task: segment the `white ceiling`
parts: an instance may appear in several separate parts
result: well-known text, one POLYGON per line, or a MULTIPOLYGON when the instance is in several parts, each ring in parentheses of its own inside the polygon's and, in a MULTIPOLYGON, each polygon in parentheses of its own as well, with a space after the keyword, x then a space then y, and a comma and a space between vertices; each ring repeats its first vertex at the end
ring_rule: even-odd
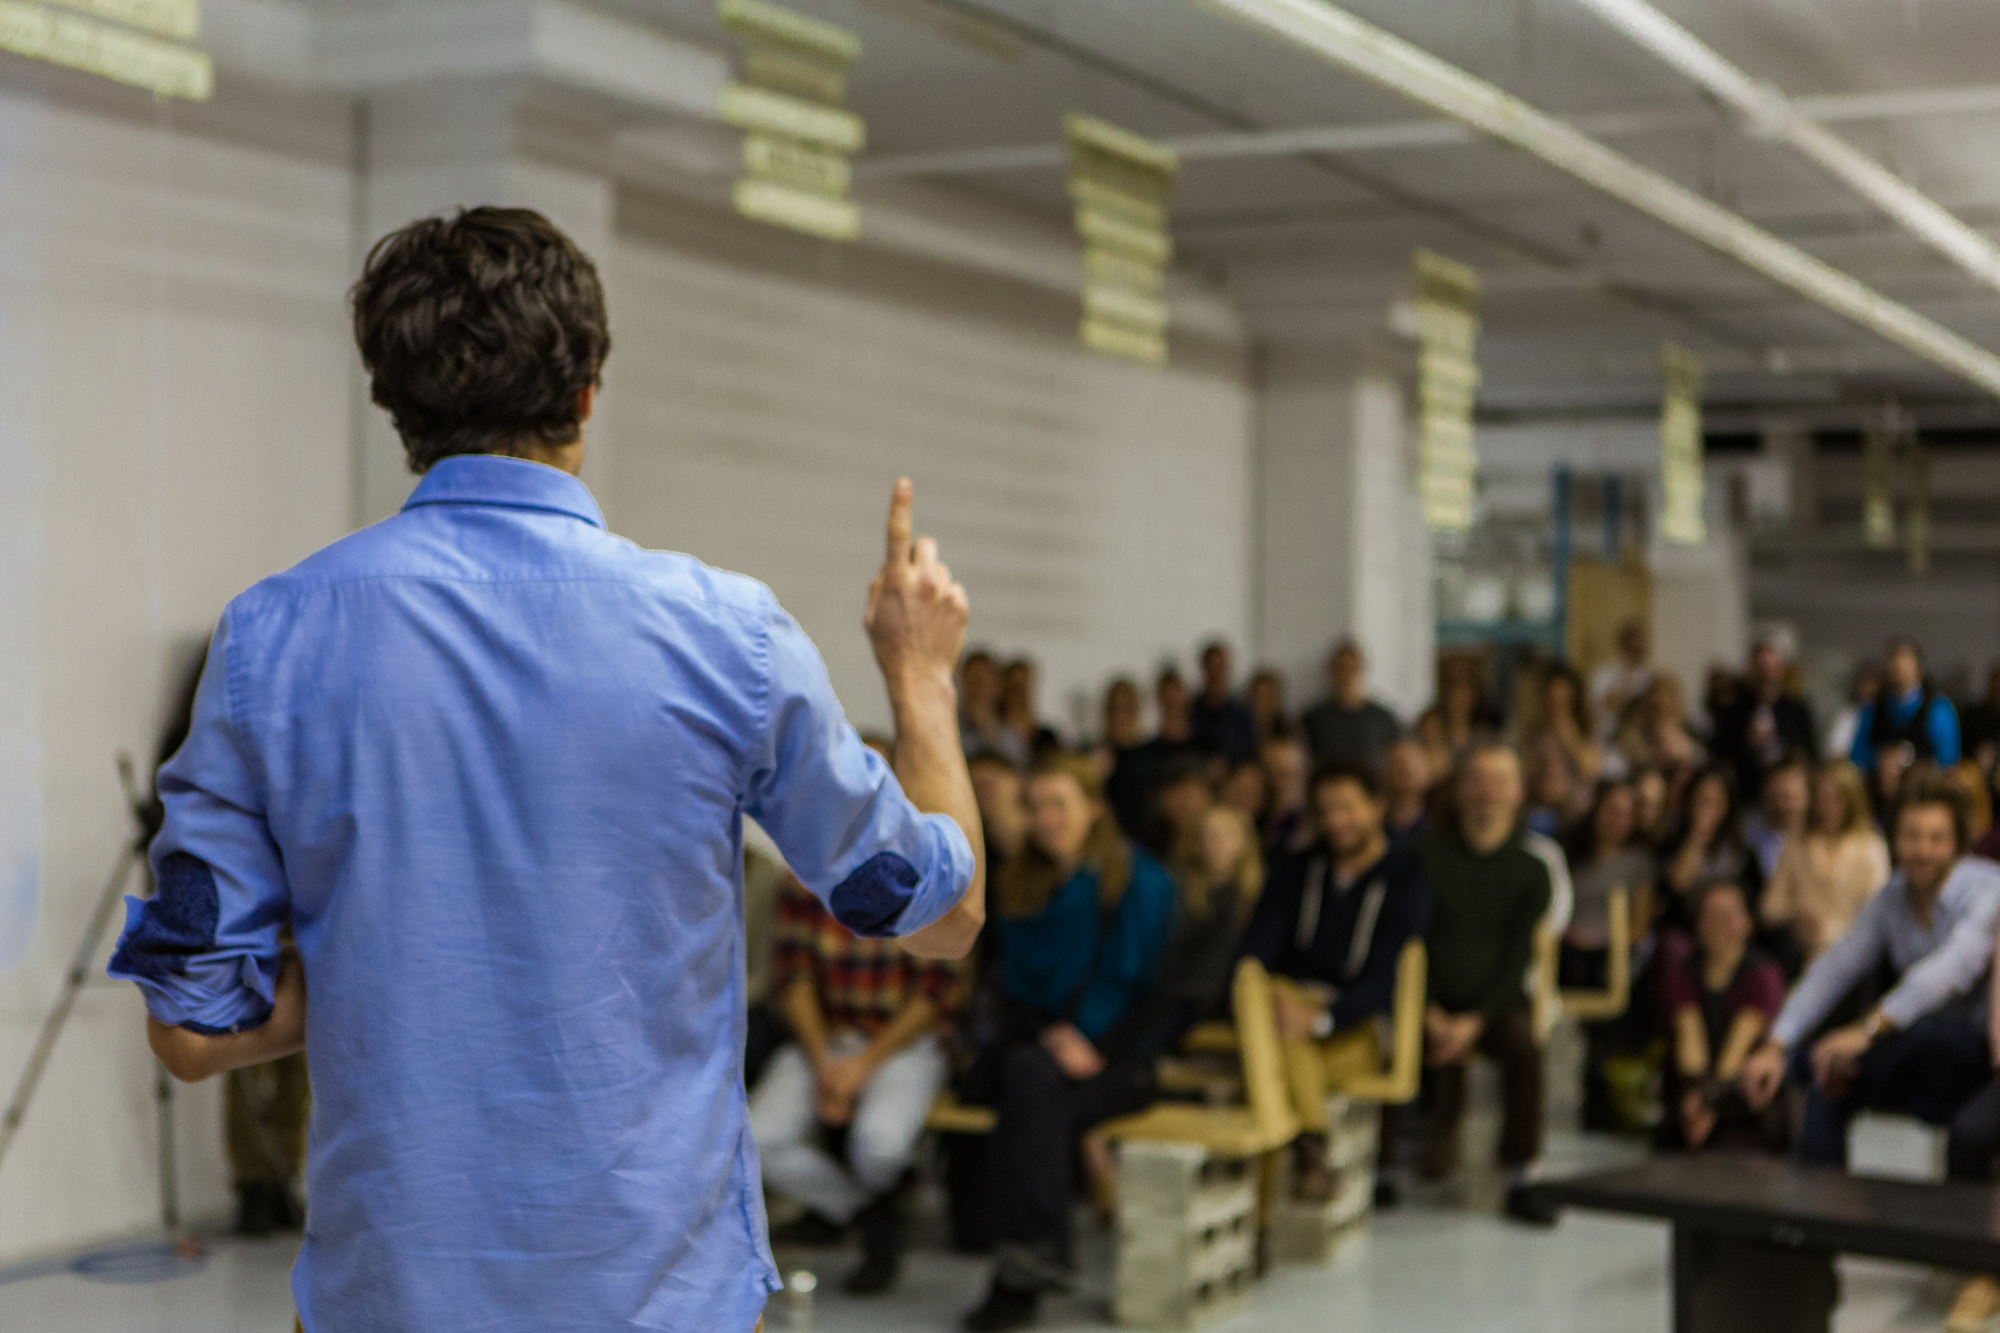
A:
MULTIPOLYGON (((1473 263, 1486 279, 1483 407, 1498 412, 1650 406, 1657 398, 1657 343, 1670 338, 1709 356, 1712 407, 1877 401, 1891 391, 1907 401, 1975 404, 1976 392, 1513 149, 1485 143, 1322 156, 1188 162, 1173 202, 1174 228, 1186 261, 1222 279, 1262 336, 1306 341, 1352 327, 1404 289, 1409 250, 1424 245, 1473 263)), ((1081 109, 1161 137, 1230 129, 1377 124, 1427 119, 1423 110, 1189 0, 789 0, 795 6, 859 31, 866 49, 854 77, 854 105, 867 116, 873 155, 1054 142, 1065 111, 1081 109)), ((1561 116, 1676 107, 1703 113, 1690 125, 1612 140, 1612 145, 1989 348, 2000 348, 2000 300, 1785 148, 1742 136, 1682 78, 1570 0, 1351 0, 1350 11, 1561 116)), ((1731 61, 1793 96, 1999 84, 2000 4, 1992 0, 1657 0, 1659 6, 1731 61)), ((2000 113, 1841 123, 1834 128, 1988 235, 2000 234, 2000 159, 1989 147, 2000 113)), ((729 45, 710 0, 594 0, 600 6, 716 45, 729 45)), ((958 175, 956 186, 1055 215, 1066 207, 1055 168, 958 175)))

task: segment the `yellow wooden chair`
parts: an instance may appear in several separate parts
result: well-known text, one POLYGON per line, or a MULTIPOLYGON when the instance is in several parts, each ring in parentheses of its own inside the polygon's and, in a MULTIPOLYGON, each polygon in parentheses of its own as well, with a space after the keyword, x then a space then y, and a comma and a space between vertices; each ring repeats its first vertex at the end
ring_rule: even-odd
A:
POLYGON ((1421 938, 1408 940, 1399 956, 1391 1021, 1390 1055, 1386 1068, 1370 1075, 1346 1080, 1337 1091, 1356 1101, 1398 1105, 1412 1101, 1418 1092, 1422 1074, 1425 1012, 1427 1001, 1427 950, 1421 938))
POLYGON ((1110 1140, 1188 1143, 1198 1145, 1223 1158, 1255 1158, 1289 1144, 1300 1128, 1287 1097, 1269 976, 1254 958, 1239 962, 1233 985, 1237 1037, 1247 1106, 1216 1107, 1181 1103, 1159 1103, 1145 1111, 1107 1123, 1100 1129, 1110 1140))
POLYGON ((1566 989, 1560 992, 1561 1012, 1582 1021, 1603 1021, 1623 1016, 1630 1004, 1630 905, 1628 891, 1620 887, 1612 889, 1607 902, 1608 934, 1609 938, 1606 983, 1601 990, 1566 989))

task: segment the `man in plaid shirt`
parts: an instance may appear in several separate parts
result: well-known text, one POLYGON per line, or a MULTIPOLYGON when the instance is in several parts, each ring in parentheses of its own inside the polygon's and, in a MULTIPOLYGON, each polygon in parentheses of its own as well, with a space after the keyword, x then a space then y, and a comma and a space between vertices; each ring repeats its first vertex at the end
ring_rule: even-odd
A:
POLYGON ((899 1187, 912 1163, 930 1106, 948 1071, 938 1032, 959 986, 956 966, 914 959, 894 941, 857 937, 836 920, 818 900, 789 878, 778 899, 771 992, 795 1039, 775 1053, 750 1102, 751 1122, 767 1185, 809 1208, 791 1237, 799 1243, 828 1243, 853 1223, 862 1242, 863 1262, 845 1284, 853 1294, 876 1294, 890 1287, 898 1272, 902 1229, 899 1187), (845 1132, 844 1162, 829 1150, 826 1140, 845 1132))

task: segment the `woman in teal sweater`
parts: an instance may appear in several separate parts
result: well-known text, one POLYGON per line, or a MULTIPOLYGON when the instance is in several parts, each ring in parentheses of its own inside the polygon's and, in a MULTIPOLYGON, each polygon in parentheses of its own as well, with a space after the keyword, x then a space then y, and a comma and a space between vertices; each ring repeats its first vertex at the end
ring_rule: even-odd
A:
POLYGON ((1098 1123, 1141 1110, 1153 1100, 1152 1066, 1162 1011, 1157 999, 1162 961, 1172 937, 1176 896, 1172 879, 1158 863, 1126 844, 1106 810, 1099 776, 1085 760, 1060 755, 1037 766, 1026 787, 1032 829, 1027 847, 1006 865, 993 888, 1005 1013, 1004 1034, 983 1060, 974 1083, 999 1112, 989 1151, 998 1259, 989 1297, 964 1322, 977 1333, 1025 1327, 1034 1321, 1041 1293, 1072 1284, 1069 1225, 1077 1138, 1098 1123))

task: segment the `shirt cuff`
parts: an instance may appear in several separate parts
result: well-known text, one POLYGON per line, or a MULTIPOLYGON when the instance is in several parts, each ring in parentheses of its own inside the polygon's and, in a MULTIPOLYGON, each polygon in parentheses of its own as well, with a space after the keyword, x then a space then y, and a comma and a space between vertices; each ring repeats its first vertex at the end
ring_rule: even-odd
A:
MULTIPOLYGON (((218 1035, 261 1027, 269 1019, 274 1006, 277 959, 266 960, 240 948, 188 956, 115 953, 106 972, 110 977, 132 981, 140 988, 150 1017, 167 1026, 183 1027, 203 1035, 218 1035)), ((128 898, 128 919, 135 919, 145 904, 128 898)))
POLYGON ((932 854, 930 873, 925 875, 892 928, 892 933, 898 937, 912 934, 942 918, 955 908, 971 885, 975 867, 974 856, 966 835, 953 818, 942 813, 921 816, 932 854))

